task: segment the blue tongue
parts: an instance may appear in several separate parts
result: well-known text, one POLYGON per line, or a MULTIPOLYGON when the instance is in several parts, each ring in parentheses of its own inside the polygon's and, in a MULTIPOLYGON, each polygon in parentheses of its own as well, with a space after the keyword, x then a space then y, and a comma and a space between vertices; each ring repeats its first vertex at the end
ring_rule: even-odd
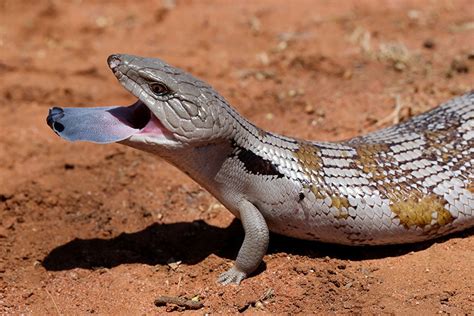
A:
POLYGON ((144 104, 139 101, 133 105, 126 107, 115 106, 111 107, 81 108, 64 108, 55 107, 51 108, 46 121, 56 134, 69 141, 87 141, 102 144, 112 143, 124 140, 134 134, 138 133, 147 123, 150 119, 150 113, 144 104))

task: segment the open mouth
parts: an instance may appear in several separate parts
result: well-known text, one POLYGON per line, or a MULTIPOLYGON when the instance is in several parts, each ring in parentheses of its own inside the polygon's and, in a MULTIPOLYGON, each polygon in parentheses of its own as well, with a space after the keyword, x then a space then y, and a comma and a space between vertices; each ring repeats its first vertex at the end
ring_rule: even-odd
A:
POLYGON ((108 107, 84 108, 64 108, 55 107, 51 108, 46 121, 56 134, 69 141, 86 141, 103 144, 117 142, 127 139, 133 135, 147 135, 158 137, 171 134, 141 100, 139 100, 135 103, 127 107, 116 106, 108 107))

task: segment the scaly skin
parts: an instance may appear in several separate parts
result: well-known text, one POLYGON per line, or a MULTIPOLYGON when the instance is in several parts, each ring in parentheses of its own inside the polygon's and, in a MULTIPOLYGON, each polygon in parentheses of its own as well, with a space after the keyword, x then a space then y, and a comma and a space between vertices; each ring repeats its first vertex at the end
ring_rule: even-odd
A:
MULTIPOLYGON (((111 55, 108 60, 109 65, 122 85, 141 101, 137 106, 146 106, 159 121, 162 133, 141 132, 126 138, 121 143, 159 155, 186 173, 211 193, 236 216, 240 218, 245 230, 245 238, 234 266, 218 278, 221 283, 238 283, 258 267, 267 249, 270 231, 297 238, 351 245, 373 245, 411 243, 430 239, 474 226, 474 92, 452 100, 427 113, 415 117, 404 123, 363 136, 340 142, 313 142, 290 138, 263 131, 241 116, 210 86, 188 74, 159 60, 126 55, 111 55)), ((53 124, 61 121, 51 113, 48 121, 59 135, 53 124)))

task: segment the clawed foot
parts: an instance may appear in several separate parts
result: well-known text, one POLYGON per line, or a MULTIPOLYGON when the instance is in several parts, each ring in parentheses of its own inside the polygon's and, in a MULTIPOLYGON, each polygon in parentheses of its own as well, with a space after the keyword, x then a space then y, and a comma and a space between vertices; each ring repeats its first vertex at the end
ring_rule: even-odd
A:
POLYGON ((225 272, 220 275, 217 281, 223 285, 226 285, 232 283, 238 284, 239 286, 240 282, 248 275, 234 266, 232 268, 225 272))

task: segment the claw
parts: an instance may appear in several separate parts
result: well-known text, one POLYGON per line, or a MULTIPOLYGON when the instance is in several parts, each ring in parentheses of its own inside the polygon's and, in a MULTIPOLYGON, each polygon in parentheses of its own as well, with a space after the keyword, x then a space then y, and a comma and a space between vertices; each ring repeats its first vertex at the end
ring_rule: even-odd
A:
POLYGON ((234 266, 234 267, 223 273, 219 276, 217 281, 223 285, 226 285, 232 283, 239 285, 240 283, 247 275, 245 272, 241 271, 234 266))

